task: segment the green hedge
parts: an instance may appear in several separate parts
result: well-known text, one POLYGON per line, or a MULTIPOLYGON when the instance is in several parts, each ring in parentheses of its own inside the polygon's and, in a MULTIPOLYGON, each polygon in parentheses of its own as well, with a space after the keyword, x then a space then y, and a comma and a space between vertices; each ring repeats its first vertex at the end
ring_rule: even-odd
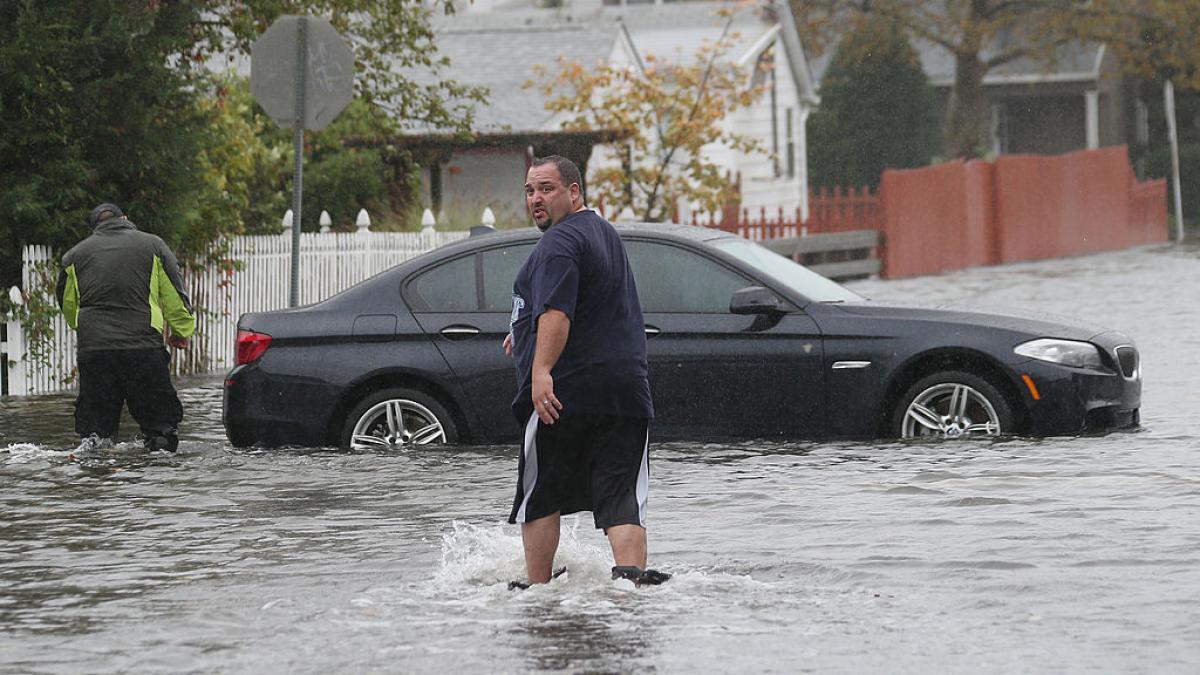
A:
MULTIPOLYGON (((1200 142, 1181 144, 1179 150, 1182 206, 1186 222, 1197 222, 1200 218, 1200 142)), ((1171 163, 1169 147, 1162 147, 1148 152, 1146 156, 1146 171, 1149 178, 1168 178, 1169 210, 1173 215, 1174 203, 1173 184, 1171 180, 1171 163)))

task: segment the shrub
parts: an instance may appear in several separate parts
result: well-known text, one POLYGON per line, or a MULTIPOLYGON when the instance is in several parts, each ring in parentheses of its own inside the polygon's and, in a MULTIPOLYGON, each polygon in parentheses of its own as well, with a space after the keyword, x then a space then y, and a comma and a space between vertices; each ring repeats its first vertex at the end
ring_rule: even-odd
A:
POLYGON ((809 139, 810 183, 814 186, 878 186, 883 169, 925 166, 938 151, 938 128, 932 88, 928 85, 917 54, 901 31, 885 17, 867 19, 844 37, 838 46, 820 87, 821 107, 809 118, 809 139))

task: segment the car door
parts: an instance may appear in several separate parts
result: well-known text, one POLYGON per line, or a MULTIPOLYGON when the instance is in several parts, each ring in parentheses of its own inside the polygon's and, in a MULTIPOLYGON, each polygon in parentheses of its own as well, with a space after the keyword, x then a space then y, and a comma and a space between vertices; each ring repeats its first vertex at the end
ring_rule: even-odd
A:
POLYGON ((483 250, 439 264, 414 276, 406 285, 405 296, 423 330, 431 337, 463 388, 471 409, 467 412, 489 440, 504 440, 517 437, 520 429, 511 412, 511 403, 517 390, 513 360, 504 354, 502 343, 509 330, 513 279, 535 244, 527 242, 483 250))
POLYGON ((819 436, 825 424, 822 372, 822 342, 816 323, 796 307, 777 315, 734 315, 728 310, 733 291, 765 283, 691 247, 664 242, 630 238, 626 247, 638 288, 646 324, 650 383, 656 412, 655 437, 819 436))

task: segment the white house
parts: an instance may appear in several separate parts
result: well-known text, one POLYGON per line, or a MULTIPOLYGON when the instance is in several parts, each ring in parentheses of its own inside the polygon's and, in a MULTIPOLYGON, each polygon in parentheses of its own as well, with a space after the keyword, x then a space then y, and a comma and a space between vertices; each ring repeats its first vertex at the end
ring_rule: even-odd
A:
MULTIPOLYGON (((559 58, 586 64, 610 63, 640 68, 648 54, 669 61, 692 63, 701 44, 718 40, 725 21, 716 10, 736 4, 721 1, 620 4, 618 0, 565 0, 560 7, 543 7, 547 0, 477 0, 458 15, 434 20, 438 50, 452 62, 444 75, 461 83, 488 87, 488 102, 476 107, 476 142, 468 144, 430 130, 416 130, 398 142, 416 150, 423 160, 428 200, 440 209, 480 211, 484 205, 511 219, 525 219, 522 187, 525 173, 533 156, 559 153, 576 161, 584 171, 610 160, 612 133, 565 133, 560 119, 546 110, 544 94, 526 83, 537 80, 534 69, 538 64, 553 72, 559 58)), ((807 212, 806 119, 818 101, 810 72, 787 2, 763 0, 736 13, 732 28, 737 37, 728 58, 751 74, 763 63, 773 65, 758 76, 767 92, 751 107, 738 111, 724 122, 738 133, 756 138, 771 154, 744 154, 720 146, 706 149, 713 162, 741 179, 743 208, 807 212)))

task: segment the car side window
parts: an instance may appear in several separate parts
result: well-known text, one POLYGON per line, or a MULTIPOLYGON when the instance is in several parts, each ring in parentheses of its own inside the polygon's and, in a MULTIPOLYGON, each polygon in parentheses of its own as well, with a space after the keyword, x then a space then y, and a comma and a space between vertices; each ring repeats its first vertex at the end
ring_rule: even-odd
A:
POLYGON ((534 243, 529 243, 484 251, 479 254, 482 262, 483 286, 483 310, 510 312, 512 300, 513 283, 520 268, 528 258, 534 247, 534 243))
POLYGON ((737 290, 757 283, 697 253, 679 247, 643 241, 628 241, 626 248, 637 286, 642 309, 647 312, 728 313, 731 295, 737 290))
POLYGON ((418 275, 407 287, 409 297, 416 310, 441 312, 458 311, 474 311, 478 309, 478 301, 476 281, 475 256, 469 255, 446 262, 418 275))

